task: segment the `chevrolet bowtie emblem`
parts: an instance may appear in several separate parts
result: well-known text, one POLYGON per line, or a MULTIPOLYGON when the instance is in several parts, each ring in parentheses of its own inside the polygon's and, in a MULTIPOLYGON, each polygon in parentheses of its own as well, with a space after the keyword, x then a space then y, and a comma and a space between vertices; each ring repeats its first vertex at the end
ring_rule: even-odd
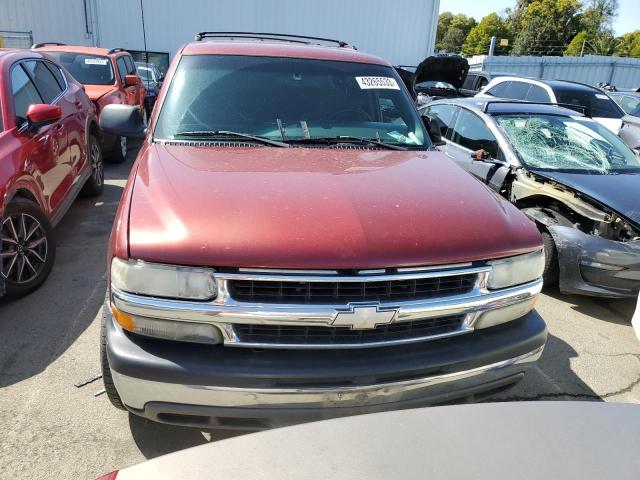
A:
POLYGON ((335 326, 346 326, 355 329, 374 329, 377 325, 388 324, 392 322, 398 310, 389 310, 379 311, 377 306, 355 306, 348 312, 342 312, 338 313, 332 325, 335 326))

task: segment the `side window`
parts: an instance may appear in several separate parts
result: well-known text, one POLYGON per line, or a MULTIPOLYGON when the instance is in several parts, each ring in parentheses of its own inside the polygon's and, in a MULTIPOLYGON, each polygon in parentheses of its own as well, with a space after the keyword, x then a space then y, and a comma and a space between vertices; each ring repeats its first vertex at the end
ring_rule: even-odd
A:
POLYGON ((502 96, 506 98, 513 99, 524 100, 526 97, 530 87, 530 84, 528 83, 516 81, 512 81, 506 88, 502 96))
POLYGON ((125 77, 127 73, 127 68, 125 58, 124 56, 119 56, 121 57, 118 57, 116 62, 119 76, 121 84, 124 85, 125 81, 125 77))
POLYGON ((510 81, 506 81, 506 82, 499 83, 487 91, 486 93, 498 98, 505 98, 505 97, 504 93, 511 83, 510 81))
POLYGON ((26 120, 26 112, 31 104, 44 103, 35 86, 21 65, 16 65, 11 71, 11 83, 15 114, 17 118, 17 123, 20 127, 26 120))
POLYGON ((425 115, 431 118, 436 118, 442 123, 441 132, 441 136, 444 138, 450 139, 450 135, 448 134, 452 126, 454 116, 456 111, 456 107, 451 105, 432 105, 425 110, 425 115))
POLYGON ((137 74, 135 64, 131 56, 128 55, 123 58, 125 58, 125 62, 127 66, 127 74, 137 74))
POLYGON ((44 62, 48 69, 49 69, 56 79, 62 91, 66 89, 66 82, 61 71, 57 66, 53 64, 48 62, 44 62))
POLYGON ((532 84, 528 93, 526 97, 526 100, 534 102, 541 102, 546 103, 550 102, 550 98, 548 94, 545 89, 537 85, 532 84))
POLYGON ((62 93, 62 89, 55 77, 43 61, 37 61, 26 61, 22 63, 23 67, 29 72, 41 97, 45 103, 51 103, 62 93))
POLYGON ((477 77, 475 74, 468 73, 466 77, 462 86, 463 89, 472 90, 474 87, 475 81, 477 77))
POLYGON ((483 149, 491 154, 493 158, 498 158, 498 144, 496 139, 480 117, 465 109, 461 109, 457 117, 452 134, 452 142, 453 142, 472 151, 483 149))

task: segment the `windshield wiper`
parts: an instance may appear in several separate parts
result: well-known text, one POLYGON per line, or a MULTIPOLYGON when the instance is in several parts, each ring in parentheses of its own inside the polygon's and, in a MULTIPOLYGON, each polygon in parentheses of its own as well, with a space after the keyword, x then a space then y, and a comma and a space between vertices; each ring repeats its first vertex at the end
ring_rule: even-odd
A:
POLYGON ((367 138, 363 138, 355 136, 338 136, 336 137, 315 137, 295 139, 288 139, 289 142, 330 144, 345 143, 357 143, 374 145, 393 150, 409 150, 405 147, 387 143, 378 140, 367 138))
POLYGON ((274 140, 264 137, 252 135, 244 133, 222 130, 203 130, 199 131, 185 131, 174 134, 174 137, 180 136, 193 137, 237 137, 274 146, 285 148, 290 148, 289 144, 274 140))

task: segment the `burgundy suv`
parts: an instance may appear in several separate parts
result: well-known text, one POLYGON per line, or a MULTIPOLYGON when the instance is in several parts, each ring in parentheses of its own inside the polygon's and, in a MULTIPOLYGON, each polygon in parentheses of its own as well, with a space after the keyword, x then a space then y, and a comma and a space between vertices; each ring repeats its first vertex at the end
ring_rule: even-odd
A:
MULTIPOLYGON (((438 132, 419 116, 401 80, 387 61, 323 39, 238 35, 203 33, 176 54, 121 200, 110 242, 108 297, 102 329, 102 364, 106 391, 113 405, 157 421, 206 428, 267 428, 306 420, 478 398, 516 384, 541 353, 546 339, 545 323, 533 309, 542 285, 542 240, 535 226, 521 212, 436 151, 428 132, 438 132)), ((131 106, 106 106, 99 117, 103 129, 122 135, 143 135, 138 113, 131 106)))
POLYGON ((98 126, 93 105, 78 82, 57 64, 36 52, 4 49, 0 49, 0 210, 2 214, 2 232, 1 243, 2 277, 8 296, 21 296, 40 286, 50 272, 55 258, 55 241, 52 228, 62 217, 80 191, 93 195, 99 195, 103 188, 103 170, 101 150, 98 141, 98 126))

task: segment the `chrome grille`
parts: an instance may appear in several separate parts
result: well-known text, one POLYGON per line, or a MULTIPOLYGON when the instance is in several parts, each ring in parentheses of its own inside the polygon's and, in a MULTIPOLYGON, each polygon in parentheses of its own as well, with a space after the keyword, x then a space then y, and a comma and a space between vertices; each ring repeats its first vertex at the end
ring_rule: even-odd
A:
POLYGON ((229 293, 234 300, 245 302, 300 304, 329 304, 368 301, 377 301, 381 302, 431 299, 435 297, 444 297, 468 293, 473 289, 477 275, 468 273, 447 276, 374 281, 349 281, 321 282, 297 281, 293 278, 283 281, 251 280, 228 280, 229 293))
POLYGON ((419 339, 448 334, 460 330, 465 315, 443 317, 413 321, 409 321, 380 325, 373 329, 355 330, 348 327, 335 327, 237 324, 233 326, 235 333, 240 341, 253 344, 308 345, 338 345, 351 344, 355 345, 382 342, 391 342, 412 339, 419 339))

